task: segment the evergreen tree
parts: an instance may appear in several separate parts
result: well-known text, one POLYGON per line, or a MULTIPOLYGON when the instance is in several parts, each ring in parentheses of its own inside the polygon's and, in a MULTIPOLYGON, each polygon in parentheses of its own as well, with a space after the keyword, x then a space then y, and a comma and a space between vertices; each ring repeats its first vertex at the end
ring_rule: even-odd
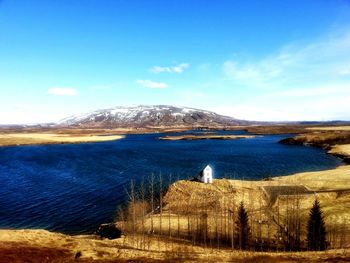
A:
POLYGON ((236 225, 236 243, 239 249, 247 249, 249 245, 250 235, 250 229, 249 224, 248 215, 245 209, 243 202, 241 202, 238 210, 237 219, 235 223, 236 225))
POLYGON ((308 249, 311 250, 325 250, 326 248, 326 232, 325 225, 322 213, 320 206, 319 201, 316 199, 310 211, 308 223, 307 228, 307 235, 308 249))

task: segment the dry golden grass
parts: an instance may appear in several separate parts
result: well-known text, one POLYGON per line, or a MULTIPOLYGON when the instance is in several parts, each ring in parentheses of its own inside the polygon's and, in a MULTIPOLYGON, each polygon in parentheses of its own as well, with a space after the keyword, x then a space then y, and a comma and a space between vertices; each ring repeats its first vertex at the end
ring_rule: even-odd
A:
MULTIPOLYGON (((169 227, 171 236, 182 235, 186 235, 188 231, 188 226, 195 225, 196 215, 207 214, 208 236, 214 236, 218 222, 226 224, 226 232, 232 222, 227 220, 229 210, 235 212, 239 204, 243 200, 249 214, 254 220, 252 228, 256 230, 259 226, 255 221, 262 220, 262 237, 267 239, 268 229, 275 234, 279 226, 275 221, 278 212, 281 222, 286 219, 288 209, 294 209, 296 204, 305 229, 309 211, 316 197, 320 202, 324 213, 326 224, 340 227, 345 222, 350 222, 350 166, 341 166, 333 170, 302 173, 288 176, 273 178, 268 181, 256 181, 228 180, 224 179, 214 180, 213 184, 206 184, 188 181, 179 181, 171 185, 164 199, 164 203, 162 219, 162 230, 160 230, 160 215, 156 214, 146 219, 144 226, 149 229, 152 220, 156 233, 169 235, 169 227)), ((345 235, 350 236, 350 229, 347 229, 345 235)), ((345 243, 341 244, 350 247, 350 243, 345 243)), ((350 237, 346 240, 350 242, 350 237)))
POLYGON ((344 156, 349 156, 350 158, 350 144, 345 144, 343 145, 336 145, 332 147, 330 151, 328 151, 328 153, 341 155, 344 156))
POLYGON ((123 138, 123 135, 109 135, 83 134, 72 134, 50 133, 7 133, 5 134, 0 134, 0 146, 22 145, 45 144, 75 143, 92 142, 96 142, 116 140, 123 138))
POLYGON ((350 126, 326 126, 322 127, 309 127, 305 129, 313 130, 317 130, 332 131, 350 131, 350 126))
POLYGON ((215 249, 193 246, 186 242, 179 242, 176 240, 159 239, 155 237, 144 239, 140 236, 136 236, 132 238, 123 237, 115 240, 100 240, 96 237, 92 235, 80 236, 71 236, 54 233, 43 230, 0 230, 0 262, 128 262, 209 262, 300 262, 318 262, 327 260, 327 262, 345 262, 350 260, 350 253, 349 249, 332 250, 324 252, 273 253, 267 252, 254 252, 225 249, 215 249), (81 254, 77 260, 75 258, 78 252, 81 254))
POLYGON ((309 132, 300 134, 292 138, 288 138, 281 141, 287 144, 309 144, 329 149, 332 146, 338 145, 349 144, 350 142, 350 131, 348 130, 309 130, 309 132))
POLYGON ((340 144, 346 144, 350 142, 350 132, 348 131, 317 131, 319 132, 313 131, 315 132, 305 134, 297 135, 294 139, 302 143, 315 144, 313 145, 326 146, 340 144))

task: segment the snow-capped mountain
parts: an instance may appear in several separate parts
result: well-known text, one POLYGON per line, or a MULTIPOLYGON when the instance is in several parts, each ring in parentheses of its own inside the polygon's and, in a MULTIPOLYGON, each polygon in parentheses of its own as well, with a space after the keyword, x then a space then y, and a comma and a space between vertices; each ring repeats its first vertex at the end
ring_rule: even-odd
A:
POLYGON ((178 107, 163 105, 153 105, 149 106, 141 105, 140 106, 126 107, 116 107, 108 109, 98 110, 85 114, 74 116, 64 119, 57 123, 60 126, 96 127, 103 127, 107 128, 116 127, 174 127, 183 126, 200 127, 215 126, 238 125, 247 125, 251 123, 243 120, 238 120, 234 118, 220 115, 213 112, 191 108, 183 107, 178 107))

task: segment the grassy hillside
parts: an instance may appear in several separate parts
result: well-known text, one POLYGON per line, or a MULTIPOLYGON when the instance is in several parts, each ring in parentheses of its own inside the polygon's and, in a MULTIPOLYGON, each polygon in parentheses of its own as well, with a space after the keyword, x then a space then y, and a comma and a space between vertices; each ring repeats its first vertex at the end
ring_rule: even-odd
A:
POLYGON ((161 261, 170 262, 174 261, 187 262, 317 262, 321 261, 334 262, 346 262, 350 260, 350 225, 350 166, 341 166, 334 170, 303 173, 271 179, 267 181, 216 180, 210 185, 188 181, 179 181, 172 184, 162 199, 163 206, 155 208, 153 212, 149 212, 149 203, 140 201, 140 197, 124 214, 126 221, 117 223, 125 228, 126 235, 114 240, 102 239, 95 235, 72 236, 49 232, 44 230, 0 230, 0 262, 126 262, 130 260, 148 262, 161 261), (241 251, 231 247, 231 234, 234 229, 234 220, 238 203, 243 201, 248 211, 254 244, 251 248, 258 251, 266 250, 263 242, 271 241, 278 237, 285 238, 284 227, 291 229, 293 216, 300 216, 301 228, 301 239, 305 239, 305 221, 315 196, 319 198, 324 214, 328 233, 327 238, 330 243, 330 249, 325 252, 284 252, 283 242, 270 248, 273 252, 267 251, 263 252, 241 251), (134 232, 131 231, 134 224, 134 232))
POLYGON ((119 239, 111 240, 106 239, 101 240, 96 236, 91 235, 87 236, 71 236, 50 232, 43 230, 0 230, 0 263, 17 262, 26 262, 30 263, 45 262, 65 263, 66 262, 83 262, 87 263, 94 262, 226 262, 255 263, 260 262, 265 263, 286 262, 348 262, 350 259, 350 251, 346 249, 331 250, 324 252, 300 252, 296 253, 280 252, 254 252, 225 249, 207 248, 199 246, 193 246, 189 243, 177 242, 174 239, 171 243, 166 239, 148 238, 147 248, 143 248, 139 243, 133 242, 132 239, 123 237, 119 239))
POLYGON ((329 233, 330 247, 350 247, 350 229, 348 223, 350 219, 350 166, 341 166, 336 169, 325 171, 302 173, 284 177, 274 178, 268 181, 248 181, 220 179, 215 181, 211 185, 187 181, 179 181, 171 185, 163 200, 162 215, 155 213, 144 218, 142 224, 145 229, 152 227, 153 231, 163 235, 181 237, 200 244, 199 237, 190 236, 192 232, 202 232, 204 227, 207 241, 226 243, 230 246, 230 242, 234 235, 234 223, 238 205, 242 200, 245 205, 249 215, 252 238, 257 241, 254 246, 265 246, 266 242, 271 242, 278 236, 284 240, 285 227, 292 228, 290 221, 297 220, 301 223, 300 234, 303 241, 306 237, 306 223, 310 209, 316 197, 320 201, 329 233))

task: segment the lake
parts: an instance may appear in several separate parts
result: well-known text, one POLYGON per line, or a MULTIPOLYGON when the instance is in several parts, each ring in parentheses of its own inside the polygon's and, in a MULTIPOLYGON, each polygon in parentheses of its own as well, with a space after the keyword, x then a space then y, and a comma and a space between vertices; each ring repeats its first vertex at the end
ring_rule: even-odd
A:
MULTIPOLYGON (((145 134, 143 135, 127 135, 125 139, 109 142, 55 145, 0 147, 0 228, 39 228, 73 234, 93 232, 101 223, 110 222, 115 216, 117 206, 126 199, 125 190, 133 178, 137 181, 146 180, 153 172, 157 177, 160 173, 165 177, 184 179, 194 176, 208 163, 214 168, 214 178, 232 178, 259 179, 269 176, 285 175, 305 171, 313 171, 333 168, 342 163, 340 159, 326 154, 322 149, 311 147, 284 145, 277 143, 288 135, 267 135, 249 139, 231 140, 214 140, 172 141, 158 140, 163 134, 145 134)), ((217 131, 218 133, 233 134, 247 134, 243 131, 217 131)))

